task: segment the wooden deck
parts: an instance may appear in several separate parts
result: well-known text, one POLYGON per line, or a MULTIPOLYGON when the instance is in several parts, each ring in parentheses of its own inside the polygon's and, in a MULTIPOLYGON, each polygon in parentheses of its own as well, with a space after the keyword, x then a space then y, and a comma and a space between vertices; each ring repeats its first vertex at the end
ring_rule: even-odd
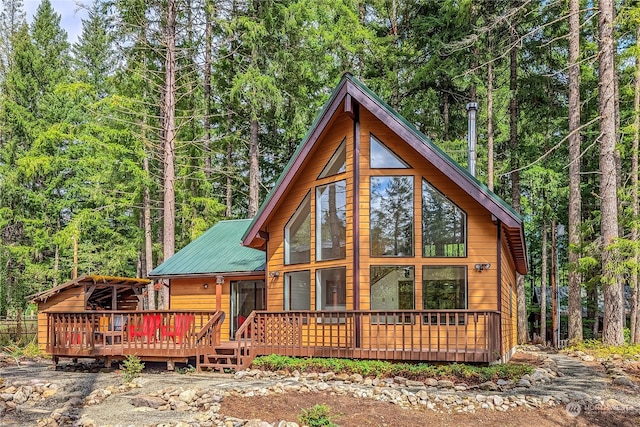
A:
POLYGON ((224 317, 222 312, 208 311, 86 311, 74 313, 51 312, 47 313, 47 323, 48 337, 46 345, 47 352, 52 355, 55 362, 60 357, 79 358, 83 357, 104 358, 108 361, 115 359, 122 359, 128 355, 135 355, 146 361, 185 361, 198 355, 198 349, 207 348, 200 334, 213 337, 208 346, 219 344, 220 328, 224 317))
POLYGON ((121 359, 131 354, 150 361, 185 361, 195 357, 197 369, 243 369, 248 367, 256 356, 274 354, 307 357, 325 357, 411 361, 473 362, 492 363, 500 359, 500 316, 498 312, 461 310, 441 311, 287 311, 277 312, 257 311, 252 313, 238 330, 233 341, 221 342, 220 337, 225 313, 212 311, 129 311, 66 313, 47 313, 49 337, 46 350, 55 357, 103 357, 108 360, 121 359))

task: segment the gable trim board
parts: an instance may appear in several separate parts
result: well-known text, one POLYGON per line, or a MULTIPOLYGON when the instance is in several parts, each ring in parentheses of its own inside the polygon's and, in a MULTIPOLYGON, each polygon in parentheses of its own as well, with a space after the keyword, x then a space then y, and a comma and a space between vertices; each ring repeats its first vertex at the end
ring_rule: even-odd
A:
POLYGON ((345 111, 354 118, 354 127, 358 122, 358 106, 364 107, 415 150, 426 160, 450 178, 465 192, 489 211, 503 230, 514 256, 517 271, 525 275, 528 269, 523 221, 522 217, 500 198, 461 167, 419 131, 359 81, 349 74, 345 75, 335 90, 287 165, 242 238, 243 245, 259 249, 264 249, 266 242, 264 237, 262 227, 275 213, 277 207, 290 185, 296 178, 305 162, 341 105, 345 111))

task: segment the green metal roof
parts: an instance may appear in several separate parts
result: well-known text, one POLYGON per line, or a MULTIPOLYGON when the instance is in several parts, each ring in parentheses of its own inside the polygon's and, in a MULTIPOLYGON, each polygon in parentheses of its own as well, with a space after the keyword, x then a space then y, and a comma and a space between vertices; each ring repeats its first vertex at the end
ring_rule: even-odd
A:
POLYGON ((264 251, 242 246, 241 239, 244 233, 251 222, 248 218, 239 220, 228 220, 219 222, 152 271, 149 276, 156 277, 233 273, 260 272, 265 270, 266 256, 264 251))

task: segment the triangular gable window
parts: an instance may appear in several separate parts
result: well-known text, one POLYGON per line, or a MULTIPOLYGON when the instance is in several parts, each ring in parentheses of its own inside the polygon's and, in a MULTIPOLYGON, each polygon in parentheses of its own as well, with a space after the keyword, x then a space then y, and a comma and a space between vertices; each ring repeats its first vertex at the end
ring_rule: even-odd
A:
POLYGON ((346 138, 344 138, 318 177, 318 179, 324 178, 342 173, 346 171, 346 138))
POLYGON ((372 135, 370 135, 370 168, 401 169, 410 168, 410 166, 385 145, 372 135))

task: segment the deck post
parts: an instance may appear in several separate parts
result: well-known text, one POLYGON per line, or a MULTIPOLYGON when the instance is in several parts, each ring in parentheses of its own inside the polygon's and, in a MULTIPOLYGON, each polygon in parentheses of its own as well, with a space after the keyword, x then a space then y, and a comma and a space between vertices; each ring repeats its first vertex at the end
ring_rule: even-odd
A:
POLYGON ((174 359, 168 359, 167 362, 167 370, 170 371, 174 371, 175 369, 175 364, 173 360, 174 359))

